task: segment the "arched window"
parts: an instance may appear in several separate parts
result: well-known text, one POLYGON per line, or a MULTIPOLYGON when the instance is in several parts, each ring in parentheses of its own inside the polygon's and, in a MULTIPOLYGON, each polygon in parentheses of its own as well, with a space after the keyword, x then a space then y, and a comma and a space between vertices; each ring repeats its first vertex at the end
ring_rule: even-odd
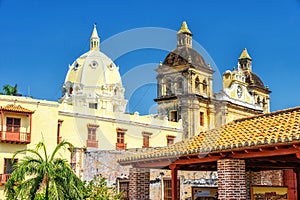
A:
POLYGON ((176 82, 176 88, 177 92, 181 94, 182 92, 183 94, 183 80, 180 78, 178 78, 176 82))
POLYGON ((200 81, 198 77, 195 79, 195 92, 198 93, 200 92, 200 81))
POLYGON ((203 82, 202 86, 203 84, 203 93, 207 94, 207 88, 208 86, 206 80, 204 78, 203 82))
POLYGON ((171 80, 167 79, 169 80, 166 80, 165 87, 166 85, 166 95, 171 95, 172 93, 172 89, 171 80))
POLYGON ((257 103, 260 104, 261 103, 260 98, 258 95, 257 99, 257 103))
POLYGON ((71 95, 73 92, 73 88, 71 86, 69 89, 69 94, 71 95))
POLYGON ((265 107, 266 103, 266 101, 264 97, 262 101, 263 107, 265 107))

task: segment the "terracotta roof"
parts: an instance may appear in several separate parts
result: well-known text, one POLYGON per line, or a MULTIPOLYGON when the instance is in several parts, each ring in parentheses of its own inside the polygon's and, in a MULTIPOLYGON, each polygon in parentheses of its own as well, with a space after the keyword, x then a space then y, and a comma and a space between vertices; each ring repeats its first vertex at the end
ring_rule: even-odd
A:
POLYGON ((15 105, 11 104, 9 105, 4 106, 6 107, 1 107, 1 110, 6 111, 14 112, 29 113, 34 113, 34 111, 27 109, 19 105, 15 105))
POLYGON ((180 142, 163 148, 162 149, 132 156, 119 160, 119 162, 124 164, 132 162, 151 160, 156 160, 166 158, 174 158, 186 155, 215 152, 229 151, 243 149, 266 146, 270 145, 285 144, 299 142, 300 138, 300 107, 293 108, 246 118, 234 120, 233 122, 227 124, 222 127, 205 132, 203 132, 189 140, 180 142))

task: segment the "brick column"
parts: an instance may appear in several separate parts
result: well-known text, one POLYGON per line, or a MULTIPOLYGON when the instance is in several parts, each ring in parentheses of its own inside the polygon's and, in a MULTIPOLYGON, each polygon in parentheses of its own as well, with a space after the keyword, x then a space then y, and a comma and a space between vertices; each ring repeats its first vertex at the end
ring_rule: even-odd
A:
POLYGON ((130 168, 129 171, 129 199, 132 200, 149 200, 149 194, 150 176, 150 171, 149 169, 139 168, 130 168))
POLYGON ((217 164, 218 174, 218 195, 219 193, 218 199, 221 200, 246 200, 246 179, 245 166, 245 162, 244 160, 234 159, 220 159, 217 164))

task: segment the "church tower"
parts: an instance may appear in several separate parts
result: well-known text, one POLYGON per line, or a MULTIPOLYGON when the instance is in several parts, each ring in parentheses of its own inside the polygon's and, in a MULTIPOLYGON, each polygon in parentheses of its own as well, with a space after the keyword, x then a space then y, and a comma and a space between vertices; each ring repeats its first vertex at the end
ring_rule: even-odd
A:
POLYGON ((270 112, 270 99, 269 95, 271 92, 268 87, 269 86, 264 86, 263 82, 262 81, 252 70, 252 59, 248 53, 247 49, 245 48, 244 48, 238 60, 238 68, 242 70, 243 70, 244 74, 246 78, 245 82, 247 83, 247 88, 249 92, 254 98, 257 105, 260 106, 264 113, 266 113, 270 112))
POLYGON ((158 92, 157 97, 155 100, 158 104, 158 114, 161 119, 168 118, 169 121, 177 121, 182 120, 182 122, 184 133, 183 138, 189 138, 197 134, 201 131, 207 130, 214 127, 214 107, 212 103, 213 94, 212 87, 212 77, 213 71, 200 54, 192 48, 192 33, 189 29, 186 22, 183 22, 181 27, 177 34, 177 48, 168 54, 162 63, 161 62, 156 70, 158 74, 157 78, 158 86, 158 92))
POLYGON ((252 59, 248 53, 247 49, 244 48, 238 60, 238 66, 233 69, 232 71, 228 70, 223 73, 223 90, 215 95, 216 99, 215 109, 216 111, 216 121, 215 126, 218 127, 230 122, 235 119, 242 118, 259 114, 266 113, 270 112, 270 96, 269 98, 270 91, 267 86, 265 87, 262 81, 259 76, 254 73, 252 67, 252 59))

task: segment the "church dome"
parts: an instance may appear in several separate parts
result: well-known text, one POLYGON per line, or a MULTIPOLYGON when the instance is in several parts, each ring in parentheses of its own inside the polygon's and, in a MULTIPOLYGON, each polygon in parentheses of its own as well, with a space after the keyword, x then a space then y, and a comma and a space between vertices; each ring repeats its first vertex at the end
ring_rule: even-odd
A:
POLYGON ((69 82, 83 85, 89 87, 89 86, 96 87, 100 87, 105 85, 114 84, 122 84, 120 74, 118 69, 112 60, 100 51, 100 39, 97 32, 96 26, 95 25, 90 39, 90 51, 84 54, 77 58, 69 68, 65 81, 65 83, 69 82))
POLYGON ((252 72, 248 72, 244 74, 246 75, 246 82, 247 83, 251 86, 253 86, 263 89, 265 89, 265 87, 262 81, 259 76, 252 72))
POLYGON ((164 60, 163 65, 165 66, 174 67, 182 65, 191 65, 192 67, 199 68, 208 68, 210 67, 206 65, 204 58, 196 51, 192 48, 192 33, 189 29, 186 22, 184 21, 180 29, 177 33, 177 48, 168 54, 164 60))
POLYGON ((120 77, 119 69, 110 58, 100 51, 100 39, 97 32, 96 25, 95 24, 90 40, 90 50, 77 58, 69 68, 62 89, 63 95, 59 102, 66 102, 74 106, 87 106, 94 109, 104 109, 113 112, 124 112, 126 107, 127 102, 124 98, 124 94, 125 90, 122 85, 121 75, 120 77))
POLYGON ((189 47, 183 46, 179 46, 181 47, 178 47, 174 50, 168 54, 164 60, 163 64, 167 66, 174 67, 176 66, 190 64, 195 67, 207 67, 207 66, 204 59, 198 52, 193 49, 189 47))
POLYGON ((65 81, 66 84, 68 82, 81 84, 85 86, 101 87, 102 86, 112 84, 121 84, 121 79, 119 71, 114 62, 103 53, 96 50, 92 50, 78 57, 69 68, 65 81))

